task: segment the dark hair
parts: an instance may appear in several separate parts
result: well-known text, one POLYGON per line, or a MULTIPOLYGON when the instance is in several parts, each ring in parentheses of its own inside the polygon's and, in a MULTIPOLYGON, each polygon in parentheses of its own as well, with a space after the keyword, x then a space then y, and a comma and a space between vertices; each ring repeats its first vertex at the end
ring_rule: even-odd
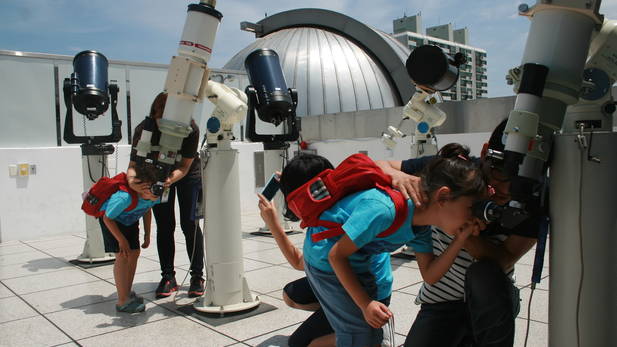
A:
POLYGON ((280 187, 281 191, 285 197, 324 170, 334 168, 328 159, 318 155, 305 153, 293 158, 285 167, 282 172, 280 182, 280 187))
MULTIPOLYGON (((155 98, 152 102, 149 115, 152 119, 156 120, 162 118, 168 96, 167 92, 160 92, 155 98)), ((198 128, 194 120, 191 117, 191 127, 194 129, 198 128)), ((205 136, 204 139, 205 142, 205 136)))
POLYGON ((158 181, 159 173, 158 169, 154 165, 150 163, 142 162, 143 163, 138 163, 133 167, 136 173, 135 178, 144 183, 154 183, 158 181))
POLYGON ((438 189, 444 186, 449 187, 451 191, 449 199, 454 199, 464 196, 469 196, 475 199, 482 198, 486 193, 487 187, 482 173, 474 161, 469 158, 469 147, 456 143, 451 143, 444 146, 438 153, 437 157, 429 162, 420 175, 422 179, 422 188, 429 196, 438 189))
POLYGON ((161 92, 156 96, 151 105, 150 112, 149 116, 154 119, 157 119, 162 118, 165 106, 167 99, 167 93, 163 92, 161 92))
POLYGON ((502 140, 505 129, 507 122, 507 118, 500 122, 497 126, 493 131, 488 142, 488 148, 502 152, 504 151, 505 147, 505 146, 502 142, 502 140))

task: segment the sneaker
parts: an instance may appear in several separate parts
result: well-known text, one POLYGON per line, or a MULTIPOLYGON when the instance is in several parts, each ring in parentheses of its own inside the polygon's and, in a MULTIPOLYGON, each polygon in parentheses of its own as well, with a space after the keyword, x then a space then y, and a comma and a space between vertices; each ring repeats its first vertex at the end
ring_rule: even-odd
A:
POLYGON ((188 294, 188 296, 192 298, 195 297, 202 296, 204 292, 204 279, 200 276, 193 276, 191 279, 188 294))
POLYGON ((165 278, 162 278, 156 290, 156 298, 163 298, 168 297, 174 292, 178 290, 178 286, 176 281, 174 277, 170 278, 163 277, 165 278))
POLYGON ((116 310, 117 312, 130 313, 136 313, 145 311, 145 304, 141 303, 136 300, 132 300, 127 301, 124 305, 118 306, 120 305, 116 305, 116 310))
POLYGON ((136 301, 140 303, 143 303, 144 301, 143 297, 137 295, 136 292, 132 291, 131 290, 129 298, 136 301))

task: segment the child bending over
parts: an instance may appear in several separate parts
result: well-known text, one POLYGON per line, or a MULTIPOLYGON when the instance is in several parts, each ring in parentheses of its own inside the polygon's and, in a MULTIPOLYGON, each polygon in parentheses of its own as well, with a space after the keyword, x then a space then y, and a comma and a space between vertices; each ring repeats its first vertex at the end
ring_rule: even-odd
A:
MULTIPOLYGON (((137 205, 129 211, 125 211, 131 204, 132 200, 131 193, 119 189, 100 207, 104 214, 99 220, 102 229, 105 251, 115 253, 115 261, 113 270, 118 299, 116 305, 116 310, 120 312, 133 313, 145 311, 143 299, 131 291, 140 250, 139 245, 139 219, 143 217, 145 236, 141 248, 147 248, 150 243, 151 221, 152 216, 151 207, 160 202, 159 198, 147 190, 134 191, 138 197, 137 205)), ((146 183, 151 185, 157 181, 157 175, 156 168, 150 164, 135 165, 135 173, 134 180, 136 184, 146 183)))
MULTIPOLYGON (((376 236, 391 226, 395 216, 394 204, 388 193, 376 188, 355 193, 347 196, 321 214, 320 219, 341 224, 345 234, 314 242, 310 236, 327 229, 323 227, 308 227, 304 244, 304 267, 310 284, 335 332, 337 346, 349 346, 358 347, 379 345, 382 340, 382 326, 393 316, 387 306, 377 300, 377 283, 370 269, 373 256, 386 252, 391 252, 404 245, 410 245, 414 249, 423 279, 430 284, 438 281, 449 268, 468 235, 479 231, 472 221, 471 207, 474 200, 483 197, 486 192, 486 185, 480 172, 465 154, 465 147, 459 146, 430 163, 422 175, 423 190, 429 198, 429 202, 416 209, 412 200, 407 201, 408 214, 402 226, 390 235, 382 237, 376 236), (433 257, 430 225, 434 225, 454 236, 455 240, 441 256, 433 257)), ((285 197, 312 177, 304 177, 308 171, 305 164, 294 158, 284 169, 281 178, 281 189, 285 197)))

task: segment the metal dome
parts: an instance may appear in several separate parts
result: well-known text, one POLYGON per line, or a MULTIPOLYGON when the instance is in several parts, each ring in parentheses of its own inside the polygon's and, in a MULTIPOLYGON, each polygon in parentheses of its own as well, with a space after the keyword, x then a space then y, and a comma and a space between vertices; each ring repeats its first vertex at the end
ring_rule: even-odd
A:
MULTIPOLYGON (((244 59, 257 48, 271 48, 278 53, 287 84, 298 91, 298 103, 297 114, 301 116, 327 114, 401 106, 411 95, 407 90, 401 92, 400 84, 392 75, 392 70, 404 70, 404 64, 410 50, 387 34, 368 27, 346 16, 331 11, 310 9, 303 9, 284 12, 267 18, 257 23, 262 31, 255 33, 259 38, 230 59, 222 68, 233 70, 244 70, 244 59), (363 30, 370 29, 373 41, 380 41, 378 48, 382 55, 385 49, 389 55, 386 59, 381 59, 371 48, 371 42, 362 42, 353 36, 366 37, 358 32, 349 34, 338 30, 334 24, 341 23, 341 17, 348 22, 359 23, 363 30), (307 10, 315 18, 320 17, 320 21, 310 20, 311 16, 307 16, 307 10), (298 23, 295 18, 302 18, 302 22, 298 23)), ((402 84, 412 86, 406 74, 402 84)))

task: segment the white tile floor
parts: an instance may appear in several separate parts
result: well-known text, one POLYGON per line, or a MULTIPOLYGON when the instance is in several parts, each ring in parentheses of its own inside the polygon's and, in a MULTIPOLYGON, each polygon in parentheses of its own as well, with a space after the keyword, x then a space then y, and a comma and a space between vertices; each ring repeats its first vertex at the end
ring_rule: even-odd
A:
MULTIPOLYGON (((171 345, 240 346, 286 346, 287 338, 309 314, 305 312, 288 308, 281 299, 282 289, 287 282, 302 277, 303 273, 288 266, 272 238, 248 234, 263 225, 258 215, 243 215, 244 238, 243 243, 245 274, 251 290, 265 303, 275 306, 276 310, 234 322, 213 326, 183 314, 177 308, 193 301, 185 296, 187 287, 185 283, 175 303, 172 299, 154 299, 154 291, 160 278, 154 234, 153 246, 143 252, 138 265, 134 289, 146 299, 146 313, 129 315, 115 313, 114 305, 116 296, 111 265, 88 269, 81 268, 68 263, 82 251, 85 235, 62 235, 40 240, 6 242, 0 245, 0 346, 167 346, 171 345)), ((419 308, 413 303, 422 279, 414 261, 393 258, 394 276, 395 280, 391 306, 396 318, 396 343, 402 344, 419 308)), ((546 346, 548 325, 548 278, 545 278, 534 294, 530 325, 528 346, 546 346)), ((521 289, 521 311, 516 322, 515 346, 523 346, 527 323, 527 307, 530 294, 529 287, 533 252, 529 252, 517 265, 517 281, 521 289)), ((177 230, 177 242, 176 269, 178 282, 183 279, 189 267, 181 232, 177 230)), ((303 234, 290 235, 294 243, 300 247, 304 238, 303 234)))

